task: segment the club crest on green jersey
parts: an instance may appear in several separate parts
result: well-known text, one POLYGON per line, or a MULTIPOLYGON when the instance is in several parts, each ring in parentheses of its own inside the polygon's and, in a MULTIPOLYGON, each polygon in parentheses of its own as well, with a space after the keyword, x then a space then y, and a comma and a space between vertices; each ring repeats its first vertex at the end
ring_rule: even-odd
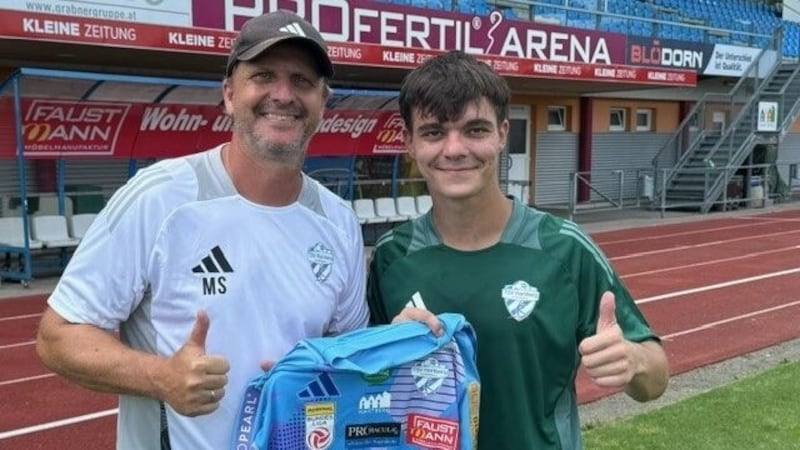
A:
POLYGON ((529 285, 526 281, 520 280, 508 285, 504 286, 501 292, 504 303, 512 318, 518 321, 526 319, 532 312, 539 299, 540 294, 537 288, 529 285))
POLYGON ((327 279, 331 272, 334 259, 333 252, 322 244, 318 242, 308 250, 308 256, 311 266, 312 271, 317 281, 323 282, 327 279))

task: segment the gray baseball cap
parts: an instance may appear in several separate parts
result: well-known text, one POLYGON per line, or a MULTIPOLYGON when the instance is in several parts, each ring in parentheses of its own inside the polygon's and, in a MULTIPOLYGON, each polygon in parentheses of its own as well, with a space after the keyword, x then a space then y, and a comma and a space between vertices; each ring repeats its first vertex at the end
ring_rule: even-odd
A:
POLYGON ((233 44, 228 60, 226 70, 226 76, 230 76, 237 62, 252 60, 272 46, 280 42, 291 40, 304 44, 314 55, 321 75, 329 79, 333 77, 334 72, 332 63, 328 55, 326 43, 319 32, 309 23, 299 16, 289 11, 280 10, 254 17, 245 22, 233 44))

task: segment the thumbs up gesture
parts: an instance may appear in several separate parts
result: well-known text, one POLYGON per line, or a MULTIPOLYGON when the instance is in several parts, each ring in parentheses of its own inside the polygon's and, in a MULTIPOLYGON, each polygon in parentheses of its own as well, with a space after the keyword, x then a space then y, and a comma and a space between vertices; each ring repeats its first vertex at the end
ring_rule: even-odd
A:
POLYGON ((579 351, 582 356, 582 364, 588 374, 598 385, 613 388, 620 388, 626 386, 633 378, 635 374, 634 350, 631 343, 624 338, 622 331, 617 322, 615 311, 615 298, 613 293, 606 291, 600 299, 599 316, 595 335, 585 338, 579 345, 579 351))
POLYGON ((225 357, 206 354, 206 339, 210 325, 210 319, 205 311, 200 310, 197 314, 195 324, 186 342, 168 361, 168 366, 164 391, 164 401, 182 415, 193 416, 211 413, 219 407, 219 403, 225 393, 229 363, 225 357))

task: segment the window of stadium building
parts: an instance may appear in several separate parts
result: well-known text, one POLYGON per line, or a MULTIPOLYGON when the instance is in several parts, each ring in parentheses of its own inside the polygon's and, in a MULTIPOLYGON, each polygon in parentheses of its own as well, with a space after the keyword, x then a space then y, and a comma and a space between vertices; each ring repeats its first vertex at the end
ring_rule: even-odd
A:
POLYGON ((626 131, 626 109, 622 108, 610 108, 609 123, 609 131, 626 131))
POLYGON ((652 125, 653 109, 637 109, 636 116, 636 131, 652 131, 652 125))
POLYGON ((566 106, 548 106, 547 111, 547 116, 548 120, 547 129, 549 131, 566 131, 566 106))

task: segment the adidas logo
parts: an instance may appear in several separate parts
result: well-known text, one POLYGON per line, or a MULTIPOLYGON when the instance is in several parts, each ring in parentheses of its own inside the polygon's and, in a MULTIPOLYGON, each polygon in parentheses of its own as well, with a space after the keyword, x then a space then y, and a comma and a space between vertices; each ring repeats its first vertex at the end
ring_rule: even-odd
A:
POLYGON ((313 380, 302 390, 297 393, 298 397, 302 399, 325 398, 339 396, 340 393, 334 383, 330 376, 327 372, 323 372, 313 380))
POLYGON ((192 268, 192 272, 196 274, 202 274, 203 286, 203 295, 210 295, 225 294, 227 291, 227 281, 225 275, 212 275, 222 273, 234 273, 233 269, 219 246, 215 246, 210 252, 210 254, 203 258, 199 264, 192 268))
POLYGON ((221 272, 228 273, 234 273, 233 269, 227 260, 219 246, 215 246, 211 251, 209 255, 202 259, 200 264, 199 264, 192 269, 192 273, 217 273, 221 272))
POLYGON ((298 36, 305 37, 307 36, 303 30, 300 24, 296 22, 292 23, 284 26, 279 29, 279 31, 293 34, 298 36))

